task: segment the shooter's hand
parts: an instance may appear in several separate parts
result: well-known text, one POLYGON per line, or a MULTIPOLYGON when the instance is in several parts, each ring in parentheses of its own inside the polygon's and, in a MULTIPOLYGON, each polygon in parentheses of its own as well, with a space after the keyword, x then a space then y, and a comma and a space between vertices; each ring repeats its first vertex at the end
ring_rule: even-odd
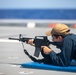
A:
POLYGON ((49 53, 50 55, 51 50, 52 52, 51 48, 50 48, 46 46, 41 46, 41 48, 42 48, 44 53, 48 55, 49 53))
POLYGON ((34 42, 33 44, 34 40, 35 39, 29 39, 27 43, 28 44, 33 45, 31 46, 35 46, 34 42))

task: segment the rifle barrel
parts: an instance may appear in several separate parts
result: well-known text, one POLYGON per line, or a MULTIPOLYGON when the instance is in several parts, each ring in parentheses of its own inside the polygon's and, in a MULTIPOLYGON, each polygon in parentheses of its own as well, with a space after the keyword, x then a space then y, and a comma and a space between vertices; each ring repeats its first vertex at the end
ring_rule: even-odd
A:
POLYGON ((10 38, 8 39, 15 40, 20 40, 17 38, 10 38))

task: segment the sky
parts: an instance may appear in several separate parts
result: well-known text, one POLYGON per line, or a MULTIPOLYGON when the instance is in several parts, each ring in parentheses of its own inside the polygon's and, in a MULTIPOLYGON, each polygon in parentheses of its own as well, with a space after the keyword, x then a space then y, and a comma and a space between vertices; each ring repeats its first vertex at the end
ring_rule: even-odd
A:
POLYGON ((0 0, 0 9, 76 9, 76 0, 0 0))

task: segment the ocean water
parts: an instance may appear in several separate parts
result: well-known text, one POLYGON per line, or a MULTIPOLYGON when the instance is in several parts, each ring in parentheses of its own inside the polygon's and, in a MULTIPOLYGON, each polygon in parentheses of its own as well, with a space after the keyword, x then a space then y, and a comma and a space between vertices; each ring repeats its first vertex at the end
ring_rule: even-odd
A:
POLYGON ((65 20, 63 19, 70 20, 75 20, 76 18, 76 9, 0 9, 0 19, 57 19, 62 20, 60 19, 65 20))

